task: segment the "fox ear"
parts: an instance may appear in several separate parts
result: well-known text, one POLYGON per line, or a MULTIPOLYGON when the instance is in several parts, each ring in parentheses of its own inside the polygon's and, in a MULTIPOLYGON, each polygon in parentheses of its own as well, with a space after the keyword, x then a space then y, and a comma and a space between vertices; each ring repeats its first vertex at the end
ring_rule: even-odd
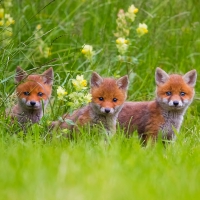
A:
POLYGON ((155 76, 155 80, 157 85, 163 84, 169 79, 169 75, 163 70, 161 68, 157 67, 156 70, 155 76))
POLYGON ((118 79, 116 82, 119 88, 123 90, 127 90, 128 88, 129 83, 127 74, 126 76, 124 76, 118 79))
POLYGON ((102 84, 103 80, 103 79, 100 75, 95 72, 93 72, 91 78, 91 82, 90 80, 91 87, 98 87, 102 84))
POLYGON ((184 81, 189 85, 189 86, 194 87, 196 83, 197 75, 197 74, 196 70, 192 70, 188 72, 183 76, 184 81))
POLYGON ((16 71, 15 79, 15 83, 17 84, 27 77, 28 75, 21 67, 17 66, 16 71))
POLYGON ((53 84, 54 74, 53 69, 51 66, 50 68, 43 72, 42 74, 43 80, 45 84, 52 85, 53 84))

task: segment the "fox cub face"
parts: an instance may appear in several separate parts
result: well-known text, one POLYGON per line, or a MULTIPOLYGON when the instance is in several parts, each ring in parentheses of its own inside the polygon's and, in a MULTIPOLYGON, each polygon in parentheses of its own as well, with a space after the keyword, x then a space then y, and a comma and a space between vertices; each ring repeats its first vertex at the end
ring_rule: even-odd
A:
POLYGON ((196 83, 197 75, 196 70, 192 70, 188 72, 184 75, 183 76, 176 74, 169 75, 163 70, 159 68, 156 69, 156 74, 155 78, 157 86, 157 91, 156 89, 157 95, 157 100, 161 105, 163 107, 169 110, 180 110, 185 108, 189 106, 193 99, 195 93, 194 91, 194 87, 196 83))
POLYGON ((119 112, 120 111, 125 100, 127 95, 128 81, 128 76, 124 76, 116 80, 111 78, 103 78, 96 73, 94 71, 91 78, 91 85, 92 103, 91 101, 92 106, 96 113, 104 115, 112 115, 119 112))
POLYGON ((46 106, 51 95, 53 80, 53 70, 54 69, 50 68, 40 75, 29 75, 23 70, 19 67, 17 67, 16 72, 15 81, 18 85, 16 89, 19 104, 22 108, 30 110, 37 110, 42 109, 42 105, 46 106))

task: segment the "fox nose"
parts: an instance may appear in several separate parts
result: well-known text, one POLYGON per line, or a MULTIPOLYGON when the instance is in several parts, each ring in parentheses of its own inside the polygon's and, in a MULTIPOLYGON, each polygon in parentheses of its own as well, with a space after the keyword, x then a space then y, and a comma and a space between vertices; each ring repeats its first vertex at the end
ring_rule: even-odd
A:
POLYGON ((179 102, 177 101, 173 101, 173 103, 175 107, 179 105, 179 102))
POLYGON ((35 106, 36 102, 35 101, 31 101, 30 104, 31 106, 35 106))
POLYGON ((110 109, 109 108, 105 108, 105 112, 108 113, 110 112, 110 109))

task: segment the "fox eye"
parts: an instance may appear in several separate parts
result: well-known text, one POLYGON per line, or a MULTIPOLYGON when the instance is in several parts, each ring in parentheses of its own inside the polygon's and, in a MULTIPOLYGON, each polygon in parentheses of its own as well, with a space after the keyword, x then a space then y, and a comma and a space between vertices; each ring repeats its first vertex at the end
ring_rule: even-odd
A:
POLYGON ((180 96, 185 96, 185 92, 180 92, 180 96))
POLYGON ((171 92, 169 91, 167 92, 166 93, 167 96, 171 96, 171 92))
POLYGON ((43 93, 42 92, 38 92, 38 96, 41 96, 39 97, 43 96, 43 93))
POLYGON ((99 97, 99 100, 102 101, 105 99, 103 97, 99 97))
POLYGON ((30 92, 24 92, 24 95, 29 96, 30 94, 30 92))
POLYGON ((117 102, 118 99, 117 98, 113 98, 113 102, 117 102))

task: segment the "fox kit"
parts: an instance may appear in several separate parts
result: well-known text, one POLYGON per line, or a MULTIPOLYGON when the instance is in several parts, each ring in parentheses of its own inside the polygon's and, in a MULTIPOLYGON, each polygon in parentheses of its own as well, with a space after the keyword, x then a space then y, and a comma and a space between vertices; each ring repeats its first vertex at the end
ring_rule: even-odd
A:
POLYGON ((128 133, 132 133, 136 129, 144 145, 151 136, 152 141, 156 139, 160 130, 163 139, 171 140, 175 138, 175 135, 173 129, 175 128, 178 132, 182 123, 183 117, 189 105, 192 103, 195 92, 194 93, 194 88, 196 81, 197 75, 196 70, 192 70, 187 73, 183 76, 176 74, 168 75, 166 72, 159 68, 156 68, 155 79, 157 87, 156 92, 156 98, 154 101, 140 102, 126 102, 118 118, 120 125, 125 127, 125 129, 128 133))
POLYGON ((23 70, 19 67, 17 67, 16 72, 15 79, 15 83, 17 83, 16 91, 18 99, 18 103, 12 108, 11 115, 13 118, 17 118, 18 122, 23 123, 21 124, 28 122, 36 123, 40 121, 40 120, 43 115, 43 108, 45 108, 48 103, 49 99, 51 95, 53 80, 53 70, 54 69, 50 68, 40 75, 29 75, 23 70))
MULTIPOLYGON (((87 105, 77 110, 71 115, 66 115, 62 118, 71 120, 77 125, 82 125, 90 123, 90 125, 97 124, 102 124, 106 130, 107 134, 114 134, 116 130, 116 122, 118 115, 122 108, 127 95, 128 81, 128 77, 124 76, 116 80, 111 78, 103 78, 99 75, 97 73, 93 72, 90 83, 91 84, 91 88, 92 102, 87 105)), ((72 129, 74 127, 69 125, 65 122, 60 123, 58 122, 53 122, 52 125, 53 127, 58 125, 62 128, 72 129)))

